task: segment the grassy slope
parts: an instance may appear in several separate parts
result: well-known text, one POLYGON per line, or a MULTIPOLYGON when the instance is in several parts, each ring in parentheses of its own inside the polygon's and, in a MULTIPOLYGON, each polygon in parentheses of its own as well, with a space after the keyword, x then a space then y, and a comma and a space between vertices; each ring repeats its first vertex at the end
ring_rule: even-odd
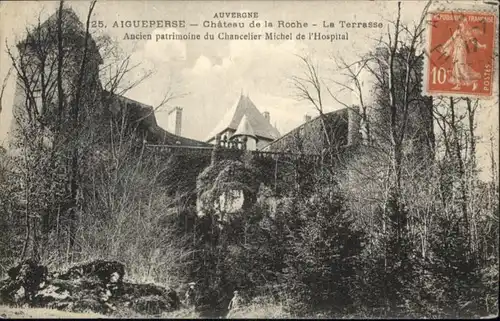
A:
POLYGON ((17 308, 0 305, 0 317, 5 318, 35 318, 39 319, 44 318, 100 318, 106 318, 106 316, 101 315, 94 313, 75 313, 57 310, 53 309, 31 308, 17 308))
POLYGON ((253 304, 251 305, 242 307, 241 309, 237 309, 236 311, 232 311, 228 314, 227 318, 255 318, 259 319, 268 318, 287 318, 291 316, 286 313, 281 305, 271 304, 253 304))
MULTIPOLYGON (((86 313, 76 313, 52 309, 38 308, 31 308, 25 307, 19 308, 0 305, 0 318, 24 318, 28 319, 31 318, 35 319, 54 318, 69 318, 73 319, 90 318, 107 318, 108 316, 98 314, 90 312, 86 313)), ((168 318, 199 318, 198 313, 188 309, 182 309, 170 313, 166 313, 157 317, 168 318)), ((109 317, 113 318, 143 318, 145 317, 132 311, 122 311, 118 314, 109 317)))
MULTIPOLYGON (((16 308, 0 305, 0 318, 33 318, 37 319, 50 318, 72 318, 76 319, 83 318, 106 318, 106 316, 93 313, 75 313, 51 309, 33 308, 16 308)), ((242 318, 253 318, 257 319, 266 318, 287 318, 291 316, 286 313, 281 305, 273 304, 260 304, 247 306, 230 313, 226 317, 235 319, 242 318)), ((160 318, 182 318, 195 319, 200 318, 199 314, 189 309, 183 309, 169 313, 164 313, 160 318)), ((121 311, 123 312, 112 317, 125 318, 143 318, 145 317, 131 311, 121 311)), ((348 319, 353 318, 364 318, 368 316, 343 316, 342 318, 348 319)), ((493 319, 498 316, 491 315, 480 319, 493 319)))
MULTIPOLYGON (((16 308, 0 305, 0 318, 35 318, 39 319, 48 318, 106 318, 106 316, 93 313, 75 313, 51 309, 33 308, 16 308)), ((231 313, 226 317, 231 318, 280 318, 288 316, 283 311, 281 306, 269 305, 259 306, 261 305, 252 305, 231 313)), ((188 309, 183 309, 169 313, 165 313, 160 317, 165 318, 199 318, 198 313, 188 309)), ((115 317, 133 317, 131 318, 142 317, 135 313, 127 311, 125 311, 115 317)))

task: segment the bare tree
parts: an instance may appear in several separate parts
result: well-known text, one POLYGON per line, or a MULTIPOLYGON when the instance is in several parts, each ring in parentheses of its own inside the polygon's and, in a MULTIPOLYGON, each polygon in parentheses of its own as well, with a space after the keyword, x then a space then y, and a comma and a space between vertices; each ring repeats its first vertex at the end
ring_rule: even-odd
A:
MULTIPOLYGON (((41 219, 42 235, 46 239, 53 223, 57 227, 57 236, 63 225, 68 226, 68 253, 74 247, 77 217, 81 204, 81 175, 85 170, 89 153, 101 139, 97 135, 96 129, 100 126, 95 119, 102 118, 101 97, 98 66, 102 59, 98 53, 99 46, 90 35, 90 19, 97 1, 91 1, 84 27, 74 13, 66 8, 61 0, 57 13, 43 23, 39 15, 37 26, 26 29, 26 38, 17 44, 18 54, 11 47, 7 48, 17 79, 17 83, 14 116, 16 127, 13 132, 13 148, 17 147, 19 157, 18 170, 23 173, 25 194, 26 238, 24 248, 21 252, 21 258, 27 254, 29 240, 38 243, 37 231, 41 219), (77 28, 69 28, 70 24, 77 28)), ((124 74, 120 74, 115 77, 115 83, 124 78, 124 74)), ((39 245, 34 245, 32 250, 37 251, 39 245)), ((129 69, 118 69, 123 73, 129 69)))
POLYGON ((2 86, 0 90, 0 114, 1 116, 2 108, 2 102, 4 94, 4 92, 11 74, 13 69, 14 68, 10 67, 6 75, 2 84, 2 86))
MULTIPOLYGON (((319 114, 321 119, 322 128, 326 142, 326 146, 331 147, 332 145, 330 135, 327 128, 326 117, 324 113, 323 99, 324 91, 323 85, 320 77, 320 73, 318 64, 314 62, 312 57, 308 56, 298 56, 302 63, 304 68, 304 76, 292 76, 291 78, 292 84, 296 90, 297 99, 307 101, 312 104, 319 114)), ((332 151, 328 151, 329 156, 332 151)))

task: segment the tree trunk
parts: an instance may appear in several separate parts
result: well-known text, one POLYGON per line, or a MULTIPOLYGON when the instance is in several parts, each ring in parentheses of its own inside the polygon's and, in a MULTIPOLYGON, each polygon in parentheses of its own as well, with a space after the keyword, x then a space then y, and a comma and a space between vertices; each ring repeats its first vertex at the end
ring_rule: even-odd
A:
POLYGON ((467 181, 465 176, 465 172, 463 160, 461 152, 461 148, 459 138, 459 130, 457 126, 456 112, 455 107, 455 103, 454 99, 450 96, 451 128, 453 134, 453 138, 454 162, 456 165, 458 170, 459 194, 459 200, 460 206, 464 220, 464 233, 466 237, 466 241, 467 249, 470 250, 470 225, 467 206, 467 181))
POLYGON ((64 0, 60 1, 59 9, 57 25, 57 34, 58 50, 58 54, 57 58, 58 60, 57 73, 58 107, 58 115, 56 129, 56 138, 61 128, 63 114, 64 104, 64 100, 63 81, 62 77, 64 53, 63 49, 62 28, 62 16, 64 0))
POLYGON ((70 187, 71 201, 72 203, 70 209, 70 231, 69 229, 70 237, 70 251, 72 251, 75 242, 76 232, 76 219, 79 203, 78 205, 79 185, 79 174, 80 166, 79 162, 80 146, 80 109, 82 102, 82 87, 86 84, 86 80, 84 78, 87 61, 88 51, 88 44, 90 36, 89 32, 90 24, 90 18, 96 2, 94 0, 90 5, 87 18, 83 54, 78 77, 76 94, 72 106, 72 127, 74 134, 74 141, 71 162, 71 183, 70 187))
POLYGON ((398 15, 395 26, 395 31, 394 44, 391 45, 391 50, 389 54, 389 77, 388 81, 389 89, 390 128, 391 138, 391 152, 392 174, 389 198, 389 207, 391 216, 395 222, 397 230, 398 245, 402 234, 402 227, 406 224, 400 206, 401 191, 402 155, 402 149, 400 136, 398 132, 398 113, 396 93, 395 65, 396 55, 398 47, 401 3, 398 1, 398 15))
MULTIPOLYGON (((469 144, 467 174, 468 193, 469 197, 468 201, 474 207, 474 194, 477 170, 476 165, 476 148, 475 125, 475 114, 476 108, 472 106, 472 102, 470 98, 466 98, 467 112, 468 120, 469 140, 469 144)), ((474 252, 478 247, 477 228, 476 219, 473 211, 472 210, 470 219, 471 223, 470 230, 471 245, 474 252)))
POLYGON ((26 165, 27 169, 25 175, 25 196, 26 200, 25 217, 25 225, 26 223, 25 232, 25 237, 22 250, 20 256, 21 260, 25 260, 24 259, 28 250, 30 236, 31 234, 30 209, 30 190, 31 182, 29 177, 30 173, 29 169, 30 167, 26 155, 25 156, 26 165))

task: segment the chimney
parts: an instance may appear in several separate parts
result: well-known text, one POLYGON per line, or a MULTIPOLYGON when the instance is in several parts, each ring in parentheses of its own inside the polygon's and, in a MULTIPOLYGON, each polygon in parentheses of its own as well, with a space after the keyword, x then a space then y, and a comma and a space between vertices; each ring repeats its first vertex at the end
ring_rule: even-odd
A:
POLYGON ((265 118, 269 123, 270 121, 270 113, 267 111, 266 111, 262 113, 265 118))
POLYGON ((306 114, 305 116, 304 114, 304 123, 306 123, 310 121, 311 120, 311 116, 306 114))
POLYGON ((169 118, 172 120, 169 122, 173 128, 174 134, 179 136, 181 135, 182 115, 182 108, 178 106, 175 106, 169 113, 169 118))

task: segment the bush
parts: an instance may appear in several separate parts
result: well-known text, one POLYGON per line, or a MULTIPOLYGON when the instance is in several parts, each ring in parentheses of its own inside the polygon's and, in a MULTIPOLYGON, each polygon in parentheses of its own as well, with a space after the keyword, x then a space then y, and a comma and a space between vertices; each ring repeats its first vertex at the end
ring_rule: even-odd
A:
POLYGON ((288 242, 288 252, 286 258, 287 267, 283 277, 287 292, 291 297, 291 310, 298 315, 305 315, 317 311, 324 311, 328 313, 337 313, 348 310, 353 304, 354 292, 360 290, 358 271, 360 266, 360 255, 362 250, 363 234, 353 228, 352 219, 343 204, 343 200, 340 195, 325 195, 319 194, 316 198, 300 204, 301 221, 297 229, 291 231, 288 242))

